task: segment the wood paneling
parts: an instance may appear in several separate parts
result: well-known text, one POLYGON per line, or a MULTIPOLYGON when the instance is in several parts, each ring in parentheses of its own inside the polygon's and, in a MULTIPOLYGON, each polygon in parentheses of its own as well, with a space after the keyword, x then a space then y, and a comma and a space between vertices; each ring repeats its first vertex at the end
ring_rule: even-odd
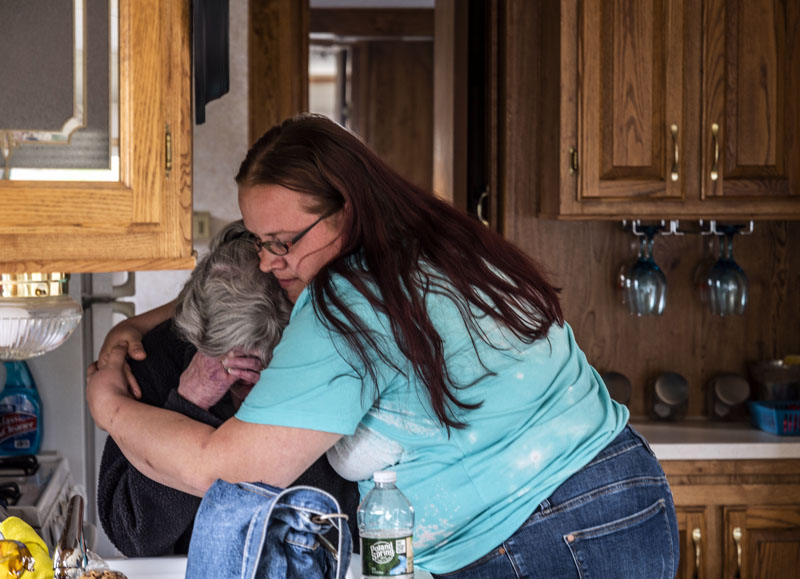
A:
POLYGON ((635 259, 632 233, 623 231, 620 223, 580 223, 558 222, 507 212, 508 236, 542 264, 555 284, 560 287, 565 314, 589 360, 600 371, 614 370, 624 373, 634 384, 630 408, 635 415, 646 415, 647 383, 661 371, 674 371, 683 375, 690 384, 689 415, 706 416, 706 384, 718 372, 738 372, 747 376, 747 362, 800 352, 800 251, 800 222, 758 222, 752 235, 738 237, 734 243, 734 256, 749 278, 750 288, 749 301, 744 316, 714 317, 700 300, 694 286, 695 267, 710 266, 717 252, 708 250, 709 238, 696 235, 657 237, 654 250, 655 260, 663 268, 668 284, 667 304, 663 316, 633 317, 620 302, 615 284, 618 267, 635 259))
POLYGON ((433 165, 433 193, 452 202, 457 207, 466 209, 467 203, 467 55, 467 32, 468 2, 456 0, 437 0, 435 10, 434 98, 433 113, 434 130, 433 165))
POLYGON ((286 118, 308 110, 308 45, 309 11, 308 0, 248 0, 249 14, 248 51, 248 124, 249 143, 252 143, 273 126, 286 118))
POLYGON ((339 36, 356 36, 373 38, 378 37, 433 37, 434 23, 433 9, 329 9, 315 8, 310 11, 310 32, 333 34, 339 36))
POLYGON ((432 182, 433 129, 433 44, 428 41, 366 41, 353 44, 352 97, 352 127, 371 148, 407 179, 430 191, 432 182))

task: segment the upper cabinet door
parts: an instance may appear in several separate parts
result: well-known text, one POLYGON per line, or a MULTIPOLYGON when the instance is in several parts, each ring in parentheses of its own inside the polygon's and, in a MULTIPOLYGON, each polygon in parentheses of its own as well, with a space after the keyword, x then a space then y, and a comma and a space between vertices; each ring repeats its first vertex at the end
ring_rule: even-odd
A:
POLYGON ((683 93, 683 24, 682 3, 678 0, 627 0, 611 2, 603 0, 586 0, 580 4, 578 49, 579 87, 578 129, 581 141, 580 197, 587 199, 628 198, 681 198, 681 141, 685 127, 683 93))
MULTIPOLYGON (((507 184, 535 185, 538 214, 557 218, 648 219, 800 219, 800 33, 800 4, 795 0, 556 0, 543 2, 507 1, 503 28, 504 77, 501 81, 506 112, 504 134, 507 184), (536 35, 525 31, 524 25, 536 27, 536 35)), ((506 186, 506 193, 518 207, 513 191, 506 186)))
MULTIPOLYGON (((40 127, 0 124, 0 140, 4 148, 4 179, 0 180, 0 272, 47 271, 72 272, 193 268, 191 237, 191 49, 189 1, 129 0, 74 0, 65 4, 76 8, 70 25, 64 18, 41 25, 77 45, 53 46, 66 61, 67 98, 74 98, 74 122, 61 138, 36 130, 40 127), (58 146, 40 141, 62 139, 64 151, 92 141, 94 122, 115 128, 99 148, 113 151, 105 166, 114 170, 94 181, 77 172, 70 180, 63 180, 60 173, 24 173, 25 166, 49 168, 64 165, 64 161, 40 160, 49 156, 55 158, 58 146), (103 10, 109 31, 91 35, 98 10, 103 10), (106 100, 85 96, 95 86, 106 100), (116 87, 105 86, 107 76, 119 78, 116 87)), ((31 126, 44 117, 19 114, 17 118, 30 119, 31 126)), ((40 81, 35 76, 29 81, 18 80, 21 88, 40 81)), ((25 58, 35 51, 24 49, 19 52, 25 58)), ((29 38, 32 45, 40 39, 29 38)))
POLYGON ((703 197, 708 198, 774 198, 800 196, 800 42, 800 4, 795 0, 706 0, 704 14, 704 103, 702 135, 703 197))

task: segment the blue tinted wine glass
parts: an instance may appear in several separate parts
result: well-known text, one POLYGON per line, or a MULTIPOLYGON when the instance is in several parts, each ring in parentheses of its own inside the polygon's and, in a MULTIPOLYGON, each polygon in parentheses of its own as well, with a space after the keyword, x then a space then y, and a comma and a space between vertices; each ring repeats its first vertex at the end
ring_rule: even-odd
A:
POLYGON ((655 262, 653 256, 653 249, 654 237, 659 229, 655 226, 643 226, 642 230, 644 234, 640 238, 639 256, 627 273, 624 280, 625 288, 625 300, 628 305, 630 313, 638 316, 647 315, 662 315, 666 304, 667 286, 666 278, 662 270, 655 262))

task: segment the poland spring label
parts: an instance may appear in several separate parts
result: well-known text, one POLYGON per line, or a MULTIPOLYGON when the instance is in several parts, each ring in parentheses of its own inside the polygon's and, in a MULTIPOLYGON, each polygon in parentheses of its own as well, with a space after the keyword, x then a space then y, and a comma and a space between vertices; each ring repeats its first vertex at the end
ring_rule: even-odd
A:
POLYGON ((413 574, 413 561, 412 536, 389 538, 370 538, 361 536, 362 574, 367 577, 392 577, 413 574))

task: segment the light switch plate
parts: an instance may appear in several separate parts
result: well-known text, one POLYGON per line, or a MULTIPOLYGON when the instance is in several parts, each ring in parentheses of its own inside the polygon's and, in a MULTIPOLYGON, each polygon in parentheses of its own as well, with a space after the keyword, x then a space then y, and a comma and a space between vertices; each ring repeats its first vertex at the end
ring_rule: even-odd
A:
POLYGON ((208 241, 211 236, 211 214, 207 211, 198 211, 193 212, 192 229, 193 241, 208 241))

